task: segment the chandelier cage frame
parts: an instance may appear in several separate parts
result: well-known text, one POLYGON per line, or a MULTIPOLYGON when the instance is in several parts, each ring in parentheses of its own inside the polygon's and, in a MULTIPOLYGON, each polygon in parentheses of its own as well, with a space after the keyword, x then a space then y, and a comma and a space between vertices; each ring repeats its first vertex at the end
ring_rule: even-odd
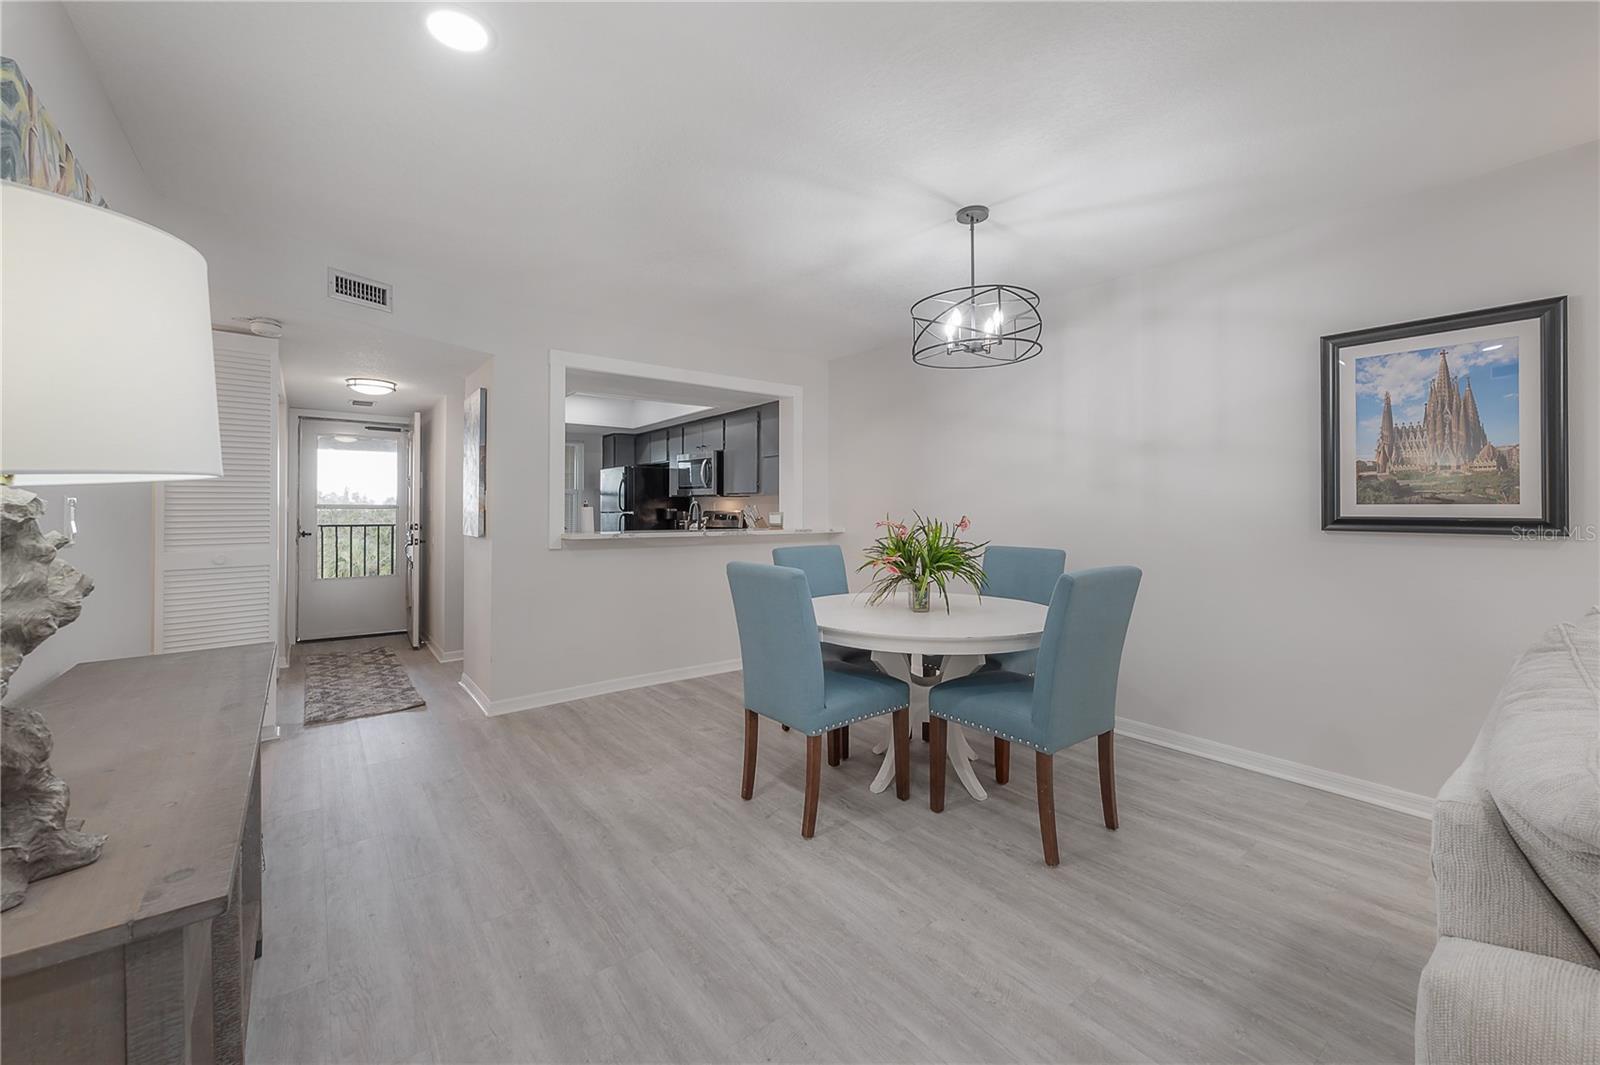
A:
POLYGON ((1039 310, 1040 298, 1036 292, 1021 286, 976 282, 975 255, 975 226, 988 217, 988 208, 977 205, 961 208, 955 219, 969 228, 969 283, 926 296, 912 305, 912 362, 934 369, 971 369, 1010 365, 1026 361, 1042 353, 1042 318, 1039 310), (996 328, 994 314, 1000 315, 996 328))

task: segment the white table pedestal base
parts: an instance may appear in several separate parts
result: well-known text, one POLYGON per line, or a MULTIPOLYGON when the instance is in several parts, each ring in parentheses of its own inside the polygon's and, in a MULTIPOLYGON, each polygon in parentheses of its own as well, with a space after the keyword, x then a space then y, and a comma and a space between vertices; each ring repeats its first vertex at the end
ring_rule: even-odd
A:
MULTIPOLYGON (((874 653, 873 659, 887 674, 906 681, 910 686, 910 719, 914 739, 919 731, 918 725, 929 720, 929 690, 938 682, 968 675, 981 666, 985 660, 983 656, 961 655, 946 655, 939 677, 923 677, 920 667, 920 656, 916 656, 918 668, 913 668, 912 654, 874 653)), ((979 781, 972 764, 975 755, 961 727, 951 723, 949 727, 948 756, 955 774, 974 799, 981 801, 987 798, 987 793, 979 781)), ((884 760, 870 788, 873 793, 883 793, 894 780, 896 761, 892 742, 885 741, 873 747, 873 754, 884 754, 884 760)))

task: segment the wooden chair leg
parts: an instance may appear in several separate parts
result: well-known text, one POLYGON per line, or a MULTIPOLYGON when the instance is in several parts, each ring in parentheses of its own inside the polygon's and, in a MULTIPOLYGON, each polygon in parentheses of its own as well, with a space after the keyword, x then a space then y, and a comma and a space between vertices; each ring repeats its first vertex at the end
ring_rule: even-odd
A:
POLYGON ((925 721, 921 725, 921 738, 924 743, 930 742, 930 738, 931 734, 930 729, 930 722, 925 721))
POLYGON ((929 806, 931 811, 938 813, 943 811, 945 802, 945 788, 948 740, 948 725, 945 719, 934 716, 929 719, 931 724, 930 759, 930 791, 929 806))
POLYGON ((1002 785, 1009 783, 1010 767, 1010 741, 997 736, 994 740, 994 774, 996 783, 1002 785))
POLYGON ((892 712, 892 730, 894 737, 896 764, 895 771, 896 797, 904 802, 910 798, 910 758, 909 709, 902 709, 892 712))
POLYGON ((840 729, 840 756, 842 760, 848 760, 850 756, 850 727, 847 724, 840 729))
POLYGON ((1109 730, 1098 735, 1098 756, 1100 784, 1104 821, 1106 828, 1114 830, 1119 826, 1117 807, 1114 762, 1114 730, 1109 730))
POLYGON ((830 767, 837 767, 840 763, 840 729, 831 729, 826 732, 827 744, 827 762, 830 767))
POLYGON ((745 716, 743 768, 741 790, 741 799, 748 800, 752 798, 758 747, 759 715, 746 708, 745 716))
POLYGON ((1036 751, 1036 772, 1038 809, 1045 863, 1049 867, 1059 866, 1059 856, 1053 786, 1053 755, 1036 751))
POLYGON ((814 836, 820 789, 822 750, 822 735, 806 737, 804 802, 802 824, 802 837, 808 839, 814 836))

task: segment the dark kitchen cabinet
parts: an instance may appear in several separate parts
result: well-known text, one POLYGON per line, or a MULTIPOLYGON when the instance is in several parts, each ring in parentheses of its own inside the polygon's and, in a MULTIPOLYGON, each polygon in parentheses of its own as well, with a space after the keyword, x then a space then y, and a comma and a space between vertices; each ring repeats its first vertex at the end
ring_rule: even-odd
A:
POLYGON ((699 440, 699 446, 713 450, 720 450, 725 447, 724 428, 724 421, 721 417, 698 422, 700 431, 699 440))
POLYGON ((635 442, 635 455, 634 460, 638 465, 666 463, 666 445, 667 437, 666 430, 658 430, 654 432, 637 434, 634 438, 635 442))
POLYGON ((760 459, 759 490, 760 495, 777 495, 780 487, 779 474, 780 461, 778 456, 764 456, 760 459))
MULTIPOLYGON (((776 458, 779 454, 779 404, 775 402, 758 408, 759 420, 759 453, 761 458, 776 458)), ((764 483, 761 491, 768 492, 764 483)))
POLYGON ((607 434, 602 439, 602 467, 612 467, 632 465, 637 461, 635 440, 632 434, 607 434))
POLYGON ((728 496, 755 495, 760 489, 760 471, 759 416, 756 408, 730 414, 724 419, 723 468, 723 494, 728 496))
POLYGON ((649 434, 648 453, 647 462, 654 464, 666 463, 669 459, 668 448, 668 429, 655 430, 649 434))
POLYGON ((667 430, 668 438, 667 454, 669 462, 676 460, 677 456, 687 453, 685 447, 684 426, 672 426, 667 430))

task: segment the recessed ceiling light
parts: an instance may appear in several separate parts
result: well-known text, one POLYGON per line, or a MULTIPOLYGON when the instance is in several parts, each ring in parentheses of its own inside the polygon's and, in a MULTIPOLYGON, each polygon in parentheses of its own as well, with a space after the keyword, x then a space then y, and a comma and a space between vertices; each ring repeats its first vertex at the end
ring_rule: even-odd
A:
POLYGON ((441 43, 454 50, 471 53, 483 51, 490 44, 490 35, 486 26, 476 18, 460 10, 444 8, 432 11, 426 18, 425 23, 430 34, 441 43))
POLYGON ((366 395, 386 395, 394 392, 397 386, 394 382, 380 379, 358 378, 349 378, 345 380, 346 386, 355 392, 366 395))

